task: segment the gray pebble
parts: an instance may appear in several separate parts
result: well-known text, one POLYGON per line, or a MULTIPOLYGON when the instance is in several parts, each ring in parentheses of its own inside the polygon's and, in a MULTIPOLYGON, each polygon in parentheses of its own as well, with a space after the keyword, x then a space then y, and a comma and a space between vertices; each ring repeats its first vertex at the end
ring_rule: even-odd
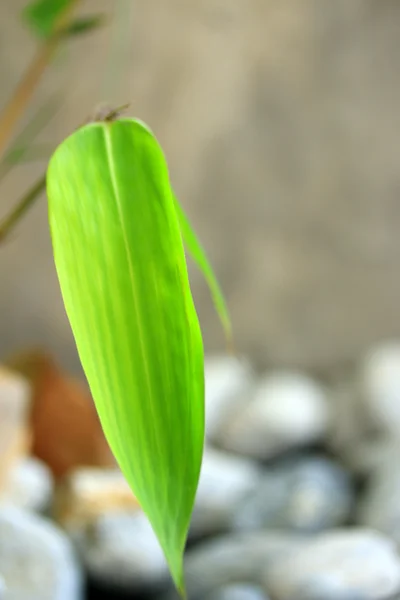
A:
POLYGON ((234 456, 225 452, 206 448, 203 459, 201 472, 192 519, 190 532, 192 536, 203 535, 223 531, 230 527, 233 513, 237 505, 242 499, 255 492, 258 486, 262 470, 249 459, 234 456))
POLYGON ((218 444, 227 450, 261 459, 269 459, 291 449, 306 446, 324 438, 328 429, 330 418, 330 408, 324 389, 311 379, 302 374, 287 372, 278 372, 264 377, 257 385, 253 398, 237 410, 224 424, 218 437, 218 444))
POLYGON ((314 532, 340 525, 346 521, 352 508, 354 495, 350 477, 343 469, 330 460, 322 457, 306 457, 298 459, 282 461, 264 475, 256 492, 247 496, 238 506, 233 519, 234 527, 238 529, 248 529, 269 528, 294 529, 305 532, 314 532))
POLYGON ((29 457, 18 461, 10 472, 7 482, 0 494, 0 504, 6 504, 26 510, 43 513, 47 511, 50 507, 53 493, 53 480, 49 468, 42 462, 32 457, 29 457))
POLYGON ((400 447, 398 443, 392 447, 392 452, 387 454, 386 458, 383 464, 375 470, 370 478, 366 489, 358 507, 357 522, 362 525, 373 528, 386 534, 400 544, 400 447))
POLYGON ((0 511, 0 572, 4 582, 5 591, 4 600, 79 600, 83 598, 82 581, 81 573, 70 543, 67 537, 49 521, 43 518, 16 508, 2 507, 0 511))
MULTIPOLYGON (((203 600, 218 589, 238 583, 245 582, 256 586, 260 584, 265 566, 272 563, 281 557, 292 553, 302 546, 303 541, 297 536, 287 535, 280 533, 261 532, 245 534, 230 534, 201 543, 188 551, 185 560, 185 576, 189 600, 203 600)), ((172 591, 167 600, 176 600, 176 592, 172 591)))
POLYGON ((329 398, 332 416, 330 428, 326 440, 326 444, 335 455, 353 472, 364 474, 370 470, 371 457, 365 455, 364 449, 365 443, 370 441, 370 428, 366 412, 360 398, 359 383, 352 372, 351 377, 348 373, 343 380, 337 381, 333 384, 329 392, 329 398))
POLYGON ((214 440, 218 438, 219 433, 223 427, 226 420, 230 418, 242 404, 246 404, 250 398, 253 387, 254 375, 247 361, 227 356, 209 356, 205 362, 205 387, 206 417, 206 435, 208 439, 214 440))
POLYGON ((268 600, 268 598, 260 587, 247 584, 237 584, 226 586, 220 588, 203 599, 205 600, 268 600))
POLYGON ((168 579, 168 570, 163 553, 155 535, 145 515, 140 511, 132 514, 107 514, 97 519, 89 529, 75 537, 83 563, 91 576, 97 582, 129 592, 142 587, 157 588, 165 584, 168 579))
POLYGON ((266 567, 264 579, 265 587, 275 600, 386 600, 400 591, 400 563, 395 546, 390 540, 371 530, 340 530, 324 533, 304 543, 302 548, 296 552, 282 557, 266 567))
POLYGON ((400 429, 400 342, 392 341, 372 349, 363 360, 360 371, 360 382, 361 394, 364 401, 364 409, 376 427, 390 435, 397 436, 400 429))

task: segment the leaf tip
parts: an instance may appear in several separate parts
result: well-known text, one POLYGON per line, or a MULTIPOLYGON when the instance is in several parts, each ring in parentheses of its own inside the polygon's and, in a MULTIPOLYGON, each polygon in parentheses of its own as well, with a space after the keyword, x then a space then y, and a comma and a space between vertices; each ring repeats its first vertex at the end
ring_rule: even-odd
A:
POLYGON ((179 582, 175 582, 176 587, 180 597, 183 600, 187 600, 187 594, 185 581, 183 573, 183 568, 182 570, 179 582))

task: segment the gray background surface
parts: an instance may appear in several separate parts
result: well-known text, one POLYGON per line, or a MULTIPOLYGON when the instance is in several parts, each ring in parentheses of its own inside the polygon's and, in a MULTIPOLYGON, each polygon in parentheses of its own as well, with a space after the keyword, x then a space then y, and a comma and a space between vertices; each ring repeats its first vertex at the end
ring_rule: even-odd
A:
MULTIPOLYGON (((202 239, 226 293, 232 315, 239 351, 250 355, 259 365, 273 364, 325 367, 355 356, 374 341, 400 334, 400 4, 397 0, 141 0, 132 0, 129 54, 119 59, 124 78, 105 99, 99 96, 107 64, 111 31, 106 29, 76 42, 63 51, 39 87, 32 110, 59 89, 63 99, 60 111, 43 133, 42 140, 56 143, 85 118, 99 99, 132 103, 131 113, 147 121, 160 139, 169 160, 172 180, 202 239)), ((44 198, 0 251, 0 356, 38 343, 53 352, 70 368, 78 368, 75 348, 62 305, 52 260, 44 198)), ((4 103, 31 56, 36 44, 17 19, 23 0, 1 0, 0 7, 0 106, 4 103)), ((191 267, 193 287, 208 351, 224 350, 223 337, 201 276, 191 267)), ((0 216, 44 169, 45 163, 28 165, 14 171, 0 186, 0 216)), ((86 10, 110 10, 113 2, 94 0, 83 3, 86 10)))

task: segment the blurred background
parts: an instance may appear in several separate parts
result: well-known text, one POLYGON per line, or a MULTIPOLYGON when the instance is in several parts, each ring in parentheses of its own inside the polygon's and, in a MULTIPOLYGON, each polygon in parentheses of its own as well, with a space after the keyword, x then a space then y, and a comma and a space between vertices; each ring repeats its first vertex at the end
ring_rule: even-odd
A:
MULTIPOLYGON (((201 274, 190 265, 191 283, 206 343, 210 455, 205 463, 211 474, 204 485, 200 536, 221 531, 252 530, 241 546, 267 562, 288 540, 250 535, 271 528, 315 533, 355 524, 386 533, 399 542, 400 473, 392 473, 400 457, 397 441, 400 424, 400 241, 400 1, 391 0, 85 0, 78 9, 84 14, 106 14, 107 23, 62 45, 35 92, 16 132, 44 105, 55 98, 55 108, 36 140, 50 151, 104 100, 118 106, 130 102, 129 114, 148 122, 166 152, 173 185, 204 245, 225 294, 232 319, 239 361, 225 357, 224 337, 201 274), (287 516, 295 505, 303 507, 313 524, 304 526, 287 516), (329 506, 326 519, 317 517, 322 495, 329 506), (282 494, 268 513, 265 502, 279 489, 282 494), (238 518, 239 506, 253 506, 253 514, 238 518), (213 512, 213 524, 204 526, 207 510, 213 512), (279 506, 286 505, 287 517, 276 516, 279 506)), ((92 597, 100 598, 101 572, 118 558, 104 558, 94 540, 105 539, 135 556, 124 569, 136 568, 137 579, 123 589, 133 599, 143 586, 159 596, 159 573, 165 568, 143 522, 129 525, 139 541, 133 550, 122 534, 130 529, 125 522, 113 524, 114 508, 138 510, 116 471, 102 436, 83 379, 55 273, 48 229, 46 200, 40 198, 0 247, 0 358, 9 366, 0 372, 0 473, 19 473, 12 489, 3 493, 15 504, 31 506, 26 498, 31 485, 40 487, 44 504, 52 504, 54 489, 63 489, 61 503, 74 527, 73 539, 85 536, 86 567, 97 586, 92 597), (90 528, 100 513, 106 519, 92 539, 90 528), (91 508, 99 494, 101 509, 91 508), (75 520, 87 528, 75 530, 75 520)), ((236 561, 213 575, 208 570, 221 559, 218 549, 200 550, 191 563, 193 599, 246 600, 293 600, 298 582, 284 587, 282 572, 312 569, 308 563, 284 562, 258 579, 240 563, 240 545, 230 549, 236 561), (238 578, 239 592, 228 588, 238 578), (203 573, 210 587, 199 585, 203 573), (243 577, 232 576, 243 566, 243 577)), ((40 44, 20 16, 26 0, 0 2, 0 107, 5 106, 40 44)), ((330 541, 341 558, 366 549, 382 567, 377 581, 363 582, 370 563, 356 562, 360 588, 370 600, 400 597, 400 567, 388 540, 367 530, 348 541, 344 533, 330 541)), ((4 216, 46 169, 46 156, 14 167, 0 183, 0 217, 4 216)), ((73 600, 84 596, 66 586, 69 595, 28 591, 3 596, 7 600, 73 600)), ((16 574, 0 554, 0 598, 2 573, 6 587, 16 574)), ((0 537, 14 527, 14 516, 0 518, 0 537)), ((340 563, 331 567, 344 586, 340 563)), ((302 600, 315 600, 318 596, 303 590, 302 600)), ((349 598, 336 590, 328 598, 349 598)), ((115 586, 115 571, 106 584, 115 586)))
MULTIPOLYGON (((83 2, 84 11, 116 17, 117 23, 76 39, 64 47, 38 88, 29 110, 31 114, 54 94, 59 94, 59 110, 42 133, 42 139, 54 145, 81 123, 99 102, 131 103, 130 113, 149 123, 165 149, 174 185, 201 238, 224 289, 232 316, 238 348, 261 365, 280 364, 323 368, 353 357, 376 340, 399 333, 400 282, 398 272, 400 206, 398 200, 400 180, 399 111, 400 86, 397 75, 400 4, 395 0, 299 0, 194 0, 190 2, 146 0, 121 3, 98 0, 83 2)), ((0 252, 1 294, 0 350, 3 355, 28 344, 44 344, 69 368, 78 369, 76 354, 55 276, 47 226, 45 200, 40 201, 0 252)), ((0 36, 1 102, 5 103, 27 65, 36 43, 27 27, 22 26, 19 15, 25 1, 1 2, 0 36)), ((224 342, 201 275, 192 271, 193 287, 208 351, 220 350, 224 342)), ((29 164, 15 170, 2 184, 2 212, 17 199, 46 165, 29 164)))

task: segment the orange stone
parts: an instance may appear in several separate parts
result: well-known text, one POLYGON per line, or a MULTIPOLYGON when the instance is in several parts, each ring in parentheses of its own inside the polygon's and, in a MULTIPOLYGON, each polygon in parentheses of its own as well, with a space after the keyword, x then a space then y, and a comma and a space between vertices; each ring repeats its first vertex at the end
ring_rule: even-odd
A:
POLYGON ((49 356, 40 352, 33 352, 10 361, 12 367, 25 375, 32 384, 32 397, 30 417, 33 438, 32 443, 32 453, 48 465, 57 480, 79 466, 91 466, 110 467, 116 464, 105 438, 88 388, 81 382, 65 374, 49 356))

